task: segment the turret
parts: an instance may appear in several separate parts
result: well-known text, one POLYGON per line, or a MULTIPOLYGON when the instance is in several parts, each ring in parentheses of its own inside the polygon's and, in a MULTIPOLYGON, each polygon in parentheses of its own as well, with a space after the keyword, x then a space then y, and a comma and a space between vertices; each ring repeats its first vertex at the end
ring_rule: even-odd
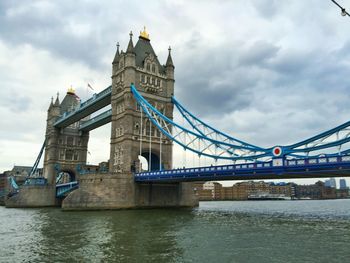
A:
POLYGON ((59 97, 59 93, 57 93, 57 97, 56 98, 55 103, 53 103, 53 97, 51 97, 51 101, 50 105, 48 109, 48 117, 47 119, 48 121, 51 120, 51 122, 55 119, 60 115, 60 106, 59 97))
POLYGON ((174 68, 175 68, 172 60, 171 53, 171 47, 169 46, 168 52, 169 51, 166 63, 166 74, 169 79, 174 80, 174 68))
POLYGON ((114 59, 112 63, 112 75, 115 74, 116 71, 118 70, 119 66, 120 55, 119 50, 119 42, 117 42, 117 49, 114 59))
POLYGON ((57 96, 55 101, 54 106, 60 106, 59 98, 59 94, 57 91, 57 96))
POLYGON ((166 81, 167 83, 167 92, 168 96, 170 96, 174 95, 174 81, 175 83, 174 76, 174 71, 175 65, 174 67, 173 61, 171 55, 171 47, 169 46, 168 52, 169 51, 165 67, 165 71, 167 79, 166 81))
POLYGON ((136 57, 134 50, 133 39, 132 41, 133 34, 134 33, 130 32, 130 38, 127 49, 125 55, 125 67, 134 67, 136 66, 136 62, 135 55, 136 57))

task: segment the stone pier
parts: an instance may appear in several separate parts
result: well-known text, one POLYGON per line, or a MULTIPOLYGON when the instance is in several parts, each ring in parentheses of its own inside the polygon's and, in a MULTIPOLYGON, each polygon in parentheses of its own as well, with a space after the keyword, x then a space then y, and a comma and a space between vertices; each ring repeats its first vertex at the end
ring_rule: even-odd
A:
POLYGON ((29 186, 25 186, 21 187, 19 192, 11 197, 6 199, 5 202, 6 207, 10 208, 14 208, 27 207, 27 208, 56 206, 56 200, 55 196, 56 190, 55 186, 38 186, 33 185, 29 186))
POLYGON ((84 210, 117 209, 152 208, 169 207, 191 207, 198 206, 198 200, 194 194, 192 183, 147 184, 135 184, 133 178, 133 174, 116 174, 97 174, 81 175, 79 178, 79 188, 68 195, 62 202, 62 208, 66 210, 84 210))

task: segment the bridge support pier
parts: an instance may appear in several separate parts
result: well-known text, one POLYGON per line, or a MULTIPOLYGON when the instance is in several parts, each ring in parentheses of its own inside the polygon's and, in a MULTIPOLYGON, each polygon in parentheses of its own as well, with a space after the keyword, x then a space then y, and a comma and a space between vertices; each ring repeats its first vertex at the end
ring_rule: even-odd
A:
POLYGON ((62 202, 62 208, 66 210, 83 210, 116 209, 154 208, 175 207, 191 207, 198 206, 198 200, 195 196, 191 183, 148 184, 138 184, 134 183, 133 175, 131 174, 97 174, 81 175, 79 179, 79 188, 68 195, 62 202))
POLYGON ((47 186, 41 186, 32 185, 28 186, 24 186, 20 188, 19 192, 15 195, 5 200, 5 206, 9 208, 22 208, 47 207, 56 205, 56 195, 55 197, 56 190, 55 186, 45 185, 47 186))

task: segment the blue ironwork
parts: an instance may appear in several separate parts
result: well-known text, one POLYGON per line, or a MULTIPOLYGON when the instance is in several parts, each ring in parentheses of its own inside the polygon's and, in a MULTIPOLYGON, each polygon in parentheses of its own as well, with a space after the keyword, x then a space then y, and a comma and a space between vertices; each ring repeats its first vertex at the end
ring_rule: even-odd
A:
POLYGON ((174 104, 181 114, 190 125, 199 133, 212 139, 215 140, 230 142, 231 144, 235 144, 237 143, 248 148, 250 148, 254 151, 264 151, 265 149, 242 141, 238 139, 224 133, 212 127, 195 116, 191 113, 175 99, 174 95, 172 98, 173 105, 174 104))
POLYGON ((26 186, 35 185, 39 185, 44 186, 42 185, 47 185, 47 179, 43 177, 31 177, 33 178, 28 178, 26 179, 24 184, 22 185, 26 186))
POLYGON ((350 153, 350 122, 345 123, 327 131, 297 143, 285 146, 276 146, 268 148, 264 148, 241 141, 218 130, 205 123, 191 113, 173 97, 172 101, 183 117, 192 129, 192 131, 170 120, 144 99, 132 84, 131 89, 137 101, 141 106, 146 115, 159 130, 169 138, 183 147, 192 151, 200 155, 211 157, 217 159, 229 159, 235 161, 248 161, 267 160, 272 158, 284 156, 287 158, 299 158, 323 156, 329 157, 346 155, 350 153), (189 140, 179 139, 182 136, 189 140), (201 146, 194 144, 202 142, 201 146), (274 151, 278 148, 278 154, 274 151))
POLYGON ((65 173, 58 173, 58 176, 56 178, 56 184, 58 184, 62 178, 64 174, 65 173))
POLYGON ((215 140, 207 136, 188 129, 176 123, 160 112, 147 101, 141 95, 137 90, 134 85, 131 85, 131 90, 135 98, 147 116, 151 121, 164 135, 184 148, 189 150, 201 156, 206 156, 217 159, 236 160, 250 160, 265 157, 270 157, 272 152, 268 149, 264 149, 260 148, 252 149, 252 147, 245 145, 232 144, 228 142, 215 140))
POLYGON ((76 189, 80 186, 79 185, 77 181, 73 181, 75 182, 72 182, 61 184, 56 185, 56 197, 58 198, 62 198, 66 196, 67 194, 76 189))
POLYGON ((14 177, 12 176, 10 177, 8 177, 9 186, 10 190, 9 191, 8 196, 12 196, 18 193, 19 191, 19 187, 14 177))
POLYGON ((32 168, 31 169, 30 174, 29 172, 28 177, 32 177, 35 173, 37 170, 38 165, 41 159, 43 152, 45 148, 46 142, 46 140, 44 140, 44 142, 39 153, 39 155, 38 155, 36 160, 32 168))
POLYGON ((63 128, 68 126, 78 121, 96 111, 110 104, 111 94, 112 87, 110 86, 104 90, 97 94, 94 94, 93 97, 82 103, 76 108, 73 110, 69 112, 65 112, 62 116, 58 118, 54 124, 55 127, 63 128))
POLYGON ((90 131, 103 125, 111 121, 112 114, 112 110, 110 109, 94 117, 87 121, 82 123, 79 128, 80 130, 85 131, 90 131))
POLYGON ((136 173, 134 176, 135 182, 164 182, 201 181, 224 180, 242 180, 265 179, 279 179, 303 177, 325 177, 350 176, 350 155, 345 156, 309 158, 290 160, 283 158, 277 158, 270 161, 262 162, 257 162, 241 164, 234 164, 215 166, 198 167, 149 172, 136 173))
POLYGON ((14 177, 13 176, 9 177, 9 179, 10 187, 14 190, 18 191, 19 189, 19 187, 14 177))
POLYGON ((294 153, 304 153, 308 155, 318 156, 322 154, 326 156, 345 155, 350 153, 350 149, 348 149, 350 145, 350 121, 336 127, 312 137, 294 144, 284 146, 284 150, 287 154, 291 152, 294 153))

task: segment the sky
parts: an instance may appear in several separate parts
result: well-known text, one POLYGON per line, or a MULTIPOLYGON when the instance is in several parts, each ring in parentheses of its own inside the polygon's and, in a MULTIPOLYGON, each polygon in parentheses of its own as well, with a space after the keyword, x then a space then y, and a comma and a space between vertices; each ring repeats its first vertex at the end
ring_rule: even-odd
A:
MULTIPOLYGON (((349 33, 350 17, 341 17, 339 8, 330 1, 308 0, 279 1, 275 0, 195 1, 170 0, 160 1, 102 1, 98 0, 78 1, 32 1, 6 0, 0 2, 0 171, 9 170, 15 165, 33 165, 44 139, 47 111, 52 96, 59 92, 61 99, 71 85, 83 100, 94 93, 86 87, 89 82, 98 92, 111 84, 111 65, 116 49, 117 41, 125 51, 129 38, 129 32, 134 31, 134 44, 140 31, 146 26, 153 47, 161 63, 165 65, 169 44, 172 49, 172 56, 175 66, 175 97, 192 112, 213 126, 242 140, 264 147, 290 144, 329 129, 350 119, 350 37, 349 33)), ((109 159, 110 124, 90 132, 88 163, 97 163, 109 159)), ((183 153, 176 149, 174 164, 180 166, 183 162, 183 153)), ((350 10, 350 0, 338 0, 339 3, 350 10)))

